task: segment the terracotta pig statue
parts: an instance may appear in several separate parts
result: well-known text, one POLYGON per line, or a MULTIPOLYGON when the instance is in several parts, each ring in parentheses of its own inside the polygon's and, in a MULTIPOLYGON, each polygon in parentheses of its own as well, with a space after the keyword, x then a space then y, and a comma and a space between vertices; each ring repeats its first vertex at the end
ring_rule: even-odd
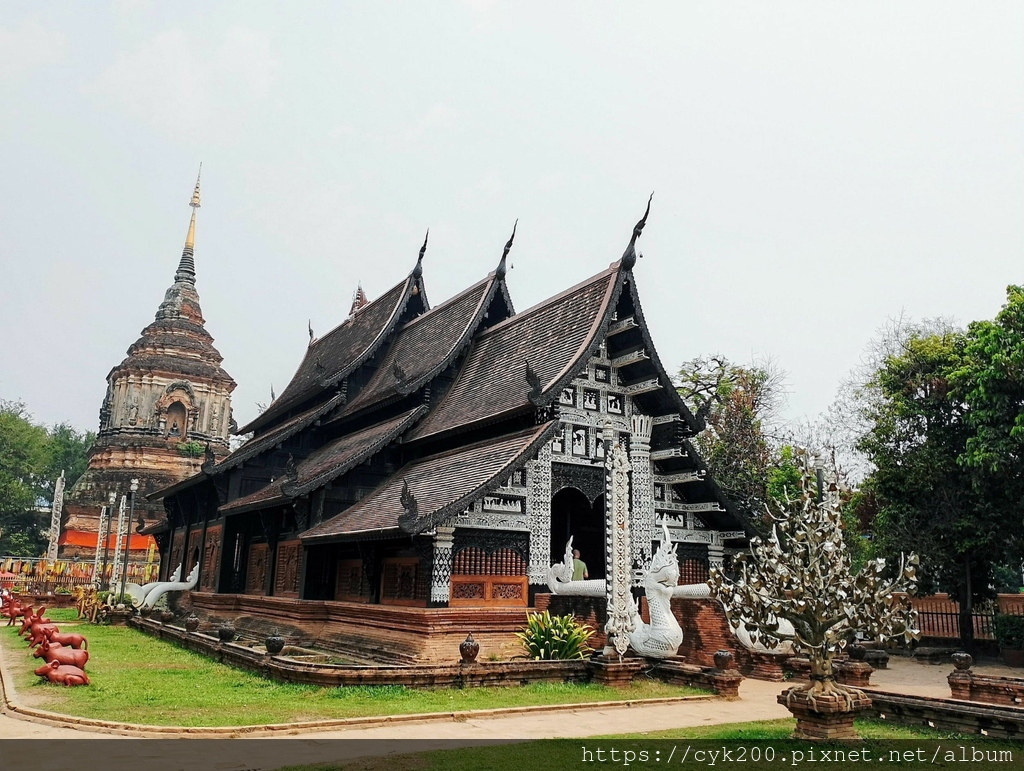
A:
POLYGON ((35 670, 35 674, 46 679, 52 683, 59 683, 65 686, 90 685, 89 678, 83 670, 76 666, 64 665, 55 660, 35 670))
POLYGON ((47 629, 43 632, 50 642, 77 649, 82 650, 87 648, 87 638, 80 634, 76 633, 60 633, 59 629, 55 628, 51 630, 47 629))
POLYGON ((89 651, 66 647, 61 644, 44 639, 39 646, 33 653, 33 657, 42 658, 48 663, 55 661, 62 665, 69 665, 84 669, 89 657, 89 651))

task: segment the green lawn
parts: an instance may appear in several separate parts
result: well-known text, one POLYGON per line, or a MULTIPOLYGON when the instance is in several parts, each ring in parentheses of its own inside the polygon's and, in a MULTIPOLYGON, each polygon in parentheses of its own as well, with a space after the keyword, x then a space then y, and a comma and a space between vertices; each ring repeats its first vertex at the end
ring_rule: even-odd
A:
POLYGON ((15 686, 24 702, 49 710, 78 716, 147 724, 193 726, 239 726, 361 716, 435 712, 692 695, 702 692, 648 680, 625 689, 589 684, 537 684, 519 687, 452 689, 425 691, 396 686, 331 688, 279 683, 214 661, 129 628, 82 625, 73 628, 89 638, 90 659, 87 668, 92 686, 67 688, 46 683, 32 673, 43 660, 31 658, 24 643, 11 627, 0 634, 0 644, 7 667, 15 671, 15 686))
POLYGON ((473 771, 507 771, 511 768, 527 768, 531 771, 566 771, 591 768, 647 769, 668 767, 691 769, 715 767, 751 771, 765 771, 802 766, 811 768, 846 769, 893 762, 892 752, 898 753, 894 769, 958 769, 960 747, 1012 753, 1014 763, 971 763, 974 768, 1018 768, 1024 755, 1024 746, 1019 742, 947 734, 924 728, 910 728, 872 721, 859 721, 855 724, 864 742, 818 745, 789 739, 796 721, 789 719, 780 720, 684 728, 651 733, 536 741, 365 758, 338 765, 291 767, 291 771, 473 771), (850 753, 855 750, 860 754, 836 759, 835 755, 824 756, 822 751, 850 753), (731 757, 709 755, 727 749, 732 751, 731 757), (931 761, 936 746, 942 748, 934 765, 931 761), (600 748, 606 753, 602 763, 594 752, 600 748), (958 760, 947 761, 946 753, 953 750, 958 760), (771 762, 763 758, 769 749, 774 753, 771 762), (906 751, 915 752, 914 760, 906 761, 906 751), (693 757, 698 750, 706 752, 704 758, 693 757), (611 748, 620 753, 614 760, 610 755, 611 748), (680 760, 689 747, 687 763, 680 760), (920 761, 917 749, 925 753, 920 761), (592 755, 585 761, 584 750, 592 755))

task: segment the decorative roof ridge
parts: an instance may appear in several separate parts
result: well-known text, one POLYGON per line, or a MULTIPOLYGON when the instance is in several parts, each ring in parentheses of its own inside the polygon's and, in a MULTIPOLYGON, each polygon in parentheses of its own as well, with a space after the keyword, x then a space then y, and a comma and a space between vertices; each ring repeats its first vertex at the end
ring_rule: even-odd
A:
POLYGON ((311 408, 307 414, 301 414, 295 417, 300 419, 283 429, 279 435, 273 434, 285 424, 280 424, 258 436, 253 437, 220 462, 211 471, 209 475, 213 476, 228 470, 256 455, 268 447, 284 441, 307 426, 342 401, 344 397, 340 394, 336 394, 316 407, 311 408), (272 444, 266 444, 267 439, 273 439, 272 444))
POLYGON ((520 312, 513 315, 484 331, 477 336, 478 340, 490 336, 507 327, 524 320, 575 293, 606 277, 610 274, 619 270, 620 261, 615 261, 607 269, 584 280, 575 285, 520 312))
MULTIPOLYGON (((423 280, 410 274, 401 282, 395 285, 362 309, 356 316, 350 317, 308 346, 292 380, 302 371, 303 365, 312 357, 316 357, 319 345, 351 322, 363 316, 371 306, 399 290, 394 305, 388 318, 372 341, 366 346, 360 354, 351 359, 340 369, 319 379, 317 385, 322 389, 327 388, 352 372, 375 354, 384 340, 393 332, 398 320, 414 294, 413 289, 421 286, 423 280)), ((239 429, 239 433, 246 433, 276 420, 289 410, 316 395, 315 391, 305 390, 278 405, 277 401, 263 413, 239 429)), ((425 293, 420 289, 416 294, 421 294, 424 304, 428 309, 425 293)), ((291 381, 279 398, 284 397, 291 385, 291 381)))
POLYGON ((388 423, 395 422, 394 426, 375 440, 365 444, 361 450, 347 462, 327 471, 323 472, 304 484, 290 483, 282 484, 282 493, 292 498, 304 495, 331 481, 376 454, 383 449, 427 412, 426 405, 421 405, 397 416, 383 420, 345 437, 338 437, 312 453, 300 462, 299 466, 309 461, 320 451, 329 445, 359 433, 370 431, 388 423))
POLYGON ((578 373, 597 352, 611 322, 612 313, 622 289, 627 271, 618 270, 614 281, 609 282, 600 310, 595 316, 590 329, 581 342, 576 352, 563 368, 538 395, 529 397, 530 402, 540 407, 549 402, 559 394, 566 383, 577 375, 578 373))
POLYGON ((629 270, 629 288, 630 296, 633 300, 634 312, 646 350, 652 364, 655 368, 664 390, 669 391, 678 411, 685 419, 691 430, 692 434, 697 434, 707 426, 703 418, 697 418, 685 403, 672 383, 672 379, 667 373, 659 357, 642 310, 635 275, 629 270))
POLYGON ((464 452, 482 446, 492 445, 497 441, 510 440, 520 437, 533 436, 528 445, 522 449, 486 482, 460 498, 436 510, 419 522, 410 521, 402 514, 399 518, 399 525, 402 530, 414 535, 433 528, 449 517, 466 509, 470 504, 481 496, 500 487, 503 480, 524 465, 539 448, 551 438, 560 422, 556 419, 543 424, 496 439, 490 439, 463 447, 423 458, 416 462, 437 459, 456 452, 464 452))

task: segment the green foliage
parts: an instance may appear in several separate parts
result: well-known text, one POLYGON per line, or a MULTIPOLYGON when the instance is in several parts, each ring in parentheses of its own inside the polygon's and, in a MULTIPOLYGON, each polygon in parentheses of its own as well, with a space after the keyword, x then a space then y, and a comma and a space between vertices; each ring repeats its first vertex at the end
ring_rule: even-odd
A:
POLYGON ((178 453, 184 457, 195 458, 202 457, 205 451, 205 444, 195 441, 177 443, 176 448, 178 453))
POLYGON ((595 631, 587 625, 580 623, 572 615, 560 616, 551 616, 548 611, 529 615, 527 625, 517 636, 521 641, 529 657, 536 660, 549 660, 584 659, 592 650, 588 644, 595 631))
POLYGON ((993 631, 997 642, 1001 648, 1016 650, 1024 650, 1024 616, 1001 614, 997 614, 994 619, 993 631))
POLYGON ((707 428, 693 440, 716 483, 726 497, 738 507, 752 525, 759 528, 766 505, 772 495, 770 487, 774 483, 776 494, 785 489, 790 475, 769 439, 769 428, 782 399, 783 374, 769 364, 745 366, 736 365, 721 356, 710 356, 685 362, 677 376, 678 392, 693 412, 705 420, 707 428))
POLYGON ((76 481, 87 466, 87 451, 94 438, 94 434, 81 434, 66 424, 59 424, 50 429, 34 423, 22 402, 0 400, 0 554, 20 557, 39 556, 46 548, 46 536, 43 531, 49 526, 48 513, 37 511, 37 506, 51 502, 56 478, 64 469, 68 488, 76 481))

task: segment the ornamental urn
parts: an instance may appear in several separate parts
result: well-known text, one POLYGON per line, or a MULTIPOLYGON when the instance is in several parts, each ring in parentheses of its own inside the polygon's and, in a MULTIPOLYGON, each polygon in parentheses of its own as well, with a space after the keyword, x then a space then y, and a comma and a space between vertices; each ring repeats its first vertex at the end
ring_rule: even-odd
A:
POLYGON ((148 618, 152 614, 153 610, 150 606, 144 606, 140 608, 140 615, 144 618, 148 618))
POLYGON ((171 622, 174 618, 174 613, 169 610, 165 610, 160 613, 160 620, 163 624, 167 624, 171 622))
POLYGON ((867 649, 862 645, 858 643, 853 643, 847 647, 847 652, 851 661, 863 661, 866 659, 867 649))
POLYGON ((971 655, 963 651, 958 651, 951 654, 951 659, 957 671, 968 671, 973 663, 973 659, 971 655))
POLYGON ((273 655, 277 655, 281 653, 285 644, 285 638, 276 634, 268 636, 265 640, 265 646, 268 654, 273 655))
POLYGON ((184 624, 185 630, 190 633, 195 633, 198 629, 200 625, 200 619, 193 614, 185 618, 184 624))
POLYGON ((226 624, 218 627, 217 632, 219 639, 223 642, 231 642, 235 639, 236 631, 233 625, 229 624, 226 624))
POLYGON ((470 632, 465 641, 460 644, 459 649, 462 659, 461 663, 466 665, 475 663, 480 648, 479 643, 475 640, 470 632))
POLYGON ((719 670, 727 670, 732 668, 734 657, 733 652, 723 649, 715 652, 713 658, 715 668, 719 670))

